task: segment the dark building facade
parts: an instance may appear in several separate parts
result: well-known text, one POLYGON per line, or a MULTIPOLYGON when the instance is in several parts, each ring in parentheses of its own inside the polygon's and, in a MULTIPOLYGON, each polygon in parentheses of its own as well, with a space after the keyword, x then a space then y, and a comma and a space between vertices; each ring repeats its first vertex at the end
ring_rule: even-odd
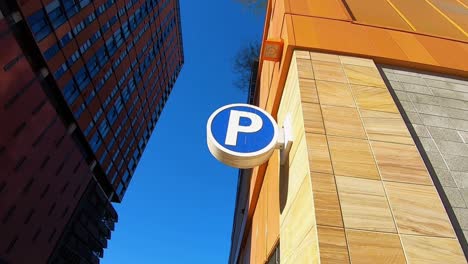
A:
POLYGON ((140 158, 183 64, 184 59, 182 43, 179 4, 177 0, 6 0, 0 2, 0 147, 0 263, 98 263, 118 216, 110 202, 121 202, 140 158))

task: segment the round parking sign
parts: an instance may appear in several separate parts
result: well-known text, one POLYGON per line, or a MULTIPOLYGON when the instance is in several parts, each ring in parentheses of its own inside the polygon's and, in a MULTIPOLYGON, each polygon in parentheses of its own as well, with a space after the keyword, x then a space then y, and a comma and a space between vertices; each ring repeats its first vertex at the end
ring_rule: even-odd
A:
POLYGON ((251 168, 260 165, 268 160, 276 146, 278 137, 278 128, 276 123, 270 114, 258 107, 246 104, 230 104, 217 109, 210 117, 207 124, 207 141, 210 152, 219 160, 224 163, 233 167, 242 168, 251 168))

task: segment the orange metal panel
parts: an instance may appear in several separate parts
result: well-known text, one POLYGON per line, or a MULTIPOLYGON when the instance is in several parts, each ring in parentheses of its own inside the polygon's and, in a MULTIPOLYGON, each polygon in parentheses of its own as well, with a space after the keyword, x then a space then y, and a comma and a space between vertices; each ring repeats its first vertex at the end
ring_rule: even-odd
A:
POLYGON ((379 28, 368 27, 371 42, 374 47, 377 54, 385 54, 395 59, 404 60, 408 60, 408 56, 391 35, 391 32, 397 32, 399 31, 383 30, 379 28))
POLYGON ((456 42, 450 42, 443 39, 426 37, 424 36, 416 36, 417 39, 424 45, 431 55, 438 63, 440 65, 447 67, 456 69, 465 70, 465 74, 468 75, 468 55, 465 50, 459 47, 456 42))
POLYGON ((255 257, 256 263, 264 263, 266 259, 266 222, 267 224, 266 217, 266 208, 267 210, 266 202, 267 186, 264 180, 264 183, 261 189, 260 194, 257 205, 254 215, 254 219, 256 219, 256 225, 257 223, 256 229, 253 234, 257 236, 255 240, 256 244, 255 249, 256 247, 255 257))
POLYGON ((346 20, 350 20, 350 17, 345 8, 343 4, 340 0, 289 0, 291 5, 291 13, 294 14, 309 16, 314 16, 330 18, 335 19, 346 20))
POLYGON ((398 29, 412 31, 411 27, 398 13, 387 0, 374 0, 370 1, 356 0, 346 0, 346 2, 349 6, 353 14, 358 22, 360 22, 372 25, 387 27, 396 28, 398 29))
POLYGON ((292 16, 296 43, 295 47, 312 50, 340 54, 344 54, 371 58, 380 63, 392 64, 399 66, 412 67, 423 70, 436 70, 442 73, 452 74, 462 76, 468 76, 468 55, 464 49, 459 45, 468 45, 457 41, 413 33, 375 27, 333 20, 301 16, 292 16), (388 32, 391 36, 392 41, 386 42, 387 36, 381 32, 388 32), (400 48, 404 53, 403 55, 399 50, 400 48))
POLYGON ((398 45, 404 52, 407 56, 408 60, 420 63, 439 65, 429 53, 426 49, 418 40, 415 35, 402 32, 394 31, 389 32, 389 33, 398 45))
POLYGON ((279 154, 277 150, 275 152, 270 160, 269 165, 266 172, 265 181, 264 185, 267 185, 267 192, 266 196, 267 202, 267 230, 266 245, 267 255, 273 250, 277 240, 279 236, 279 230, 280 228, 279 223, 280 215, 279 180, 279 154))
POLYGON ((293 16, 293 23, 297 46, 304 47, 309 47, 314 46, 329 50, 335 50, 342 53, 351 52, 356 52, 364 54, 371 53, 376 53, 374 48, 371 44, 371 38, 365 26, 356 26, 350 23, 333 20, 312 18, 303 16, 293 16))
POLYGON ((468 40, 466 36, 460 31, 455 27, 445 18, 430 5, 424 0, 391 0, 398 9, 408 18, 411 23, 415 28, 417 32, 438 36, 453 38, 461 40, 468 40))
POLYGON ((455 0, 428 0, 441 11, 458 26, 462 30, 466 33, 468 30, 468 6, 463 6, 462 2, 455 0))

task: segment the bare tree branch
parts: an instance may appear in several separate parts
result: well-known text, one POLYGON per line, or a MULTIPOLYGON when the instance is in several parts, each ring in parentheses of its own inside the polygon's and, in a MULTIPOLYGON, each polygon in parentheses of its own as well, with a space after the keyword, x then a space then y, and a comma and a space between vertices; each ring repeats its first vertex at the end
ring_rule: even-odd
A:
POLYGON ((268 2, 268 0, 235 0, 235 1, 240 3, 248 8, 252 10, 256 13, 259 13, 265 10, 268 2))
POLYGON ((233 66, 233 71, 236 77, 233 83, 236 87, 242 90, 246 91, 249 89, 249 85, 252 71, 252 69, 256 64, 255 62, 259 60, 259 55, 261 46, 258 41, 252 41, 239 49, 234 59, 233 66))

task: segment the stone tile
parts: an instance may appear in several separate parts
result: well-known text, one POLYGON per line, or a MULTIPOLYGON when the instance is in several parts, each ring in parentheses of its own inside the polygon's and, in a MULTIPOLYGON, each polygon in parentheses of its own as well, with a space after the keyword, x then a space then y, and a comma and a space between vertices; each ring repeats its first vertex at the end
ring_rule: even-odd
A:
POLYGON ((390 73, 394 73, 394 72, 393 68, 383 67, 382 66, 382 70, 383 70, 385 74, 390 73))
POLYGON ((433 88, 431 89, 434 95, 437 96, 442 97, 455 99, 462 100, 468 100, 468 93, 466 93, 442 89, 433 88))
MULTIPOLYGON (((386 75, 389 80, 390 85, 394 90, 405 91, 405 89, 402 85, 402 84, 397 81, 396 77, 391 78, 390 79, 388 74, 386 74, 386 75)), ((394 76, 394 74, 393 74, 389 76, 394 76)))
MULTIPOLYGON (((318 254, 314 253, 319 251, 318 246, 317 228, 311 228, 306 235, 299 245, 292 251, 286 251, 281 245, 280 249, 281 261, 285 264, 308 263, 319 263, 318 254)), ((263 263, 264 259, 257 259, 254 263, 263 263)))
POLYGON ((315 172, 333 174, 332 164, 331 161, 326 136, 324 135, 307 133, 306 136, 307 147, 308 155, 310 170, 315 172))
POLYGON ((339 137, 331 136, 327 136, 330 149, 331 158, 335 175, 351 176, 370 179, 380 179, 380 177, 369 145, 366 140, 339 137))
POLYGON ((355 57, 343 56, 339 56, 340 59, 342 64, 344 64, 360 66, 375 68, 376 67, 374 61, 370 59, 361 58, 355 57))
POLYGON ((362 179, 351 177, 345 177, 337 176, 336 179, 345 228, 350 228, 363 230, 389 232, 395 233, 397 232, 389 206, 386 198, 384 189, 381 181, 362 179))
POLYGON ((395 218, 398 230, 400 234, 409 234, 433 236, 448 237, 454 238, 455 234, 453 230, 451 222, 449 220, 444 207, 434 186, 425 186, 412 184, 391 182, 384 182, 385 187, 393 214, 395 218))
POLYGON ((421 94, 411 93, 407 93, 408 98, 414 103, 421 104, 427 104, 439 106, 440 98, 430 95, 421 94))
POLYGON ((341 64, 342 63, 336 63, 323 61, 319 61, 314 60, 312 63, 316 79, 318 80, 331 81, 336 82, 347 83, 347 80, 341 64))
POLYGON ((362 125, 362 121, 356 108, 343 107, 331 106, 322 105, 322 110, 326 133, 327 135, 331 135, 349 137, 357 138, 366 139, 366 134, 362 125))
POLYGON ((344 70, 348 79, 351 84, 366 86, 371 86, 375 87, 386 88, 386 86, 378 70, 374 67, 368 67, 353 65, 348 65, 344 64, 344 70))
POLYGON ((466 172, 452 171, 451 174, 456 184, 459 188, 468 188, 468 172, 466 172))
MULTIPOLYGON (((320 252, 320 257, 321 263, 342 263, 344 264, 349 263, 348 248, 345 235, 344 229, 340 228, 335 228, 323 226, 317 226, 320 252)), ((300 262, 303 263, 315 263, 313 262, 300 262)))
POLYGON ((283 239, 281 245, 281 252, 288 256, 297 249, 306 236, 309 230, 313 228, 316 224, 313 215, 314 210, 313 203, 313 197, 309 179, 305 178, 301 184, 299 189, 288 211, 282 213, 285 213, 284 219, 281 224, 280 231, 280 237, 283 239))
POLYGON ((312 60, 324 61, 329 62, 337 63, 341 63, 340 58, 339 56, 330 54, 322 53, 310 52, 310 56, 312 60))
POLYGON ((444 160, 439 152, 426 152, 426 154, 428 157, 431 163, 431 164, 434 168, 438 168, 447 169, 447 166, 444 160))
POLYGON ((432 138, 421 138, 418 140, 420 140, 423 146, 425 151, 428 152, 437 152, 438 150, 438 149, 432 138))
POLYGON ((423 125, 423 122, 419 115, 419 113, 411 112, 407 112, 406 114, 411 124, 416 124, 423 125))
POLYGON ((408 101, 399 101, 403 108, 405 112, 416 112, 416 110, 412 102, 408 101))
POLYGON ((462 120, 450 118, 449 123, 449 128, 466 131, 468 132, 468 121, 464 120, 462 120))
POLYGON ((300 79, 299 82, 300 91, 301 95, 301 100, 304 102, 310 103, 314 103, 318 104, 319 103, 316 85, 314 80, 304 79, 300 79))
POLYGON ((464 189, 459 189, 461 196, 462 194, 463 200, 464 200, 466 205, 468 205, 468 188, 462 188, 464 189))
POLYGON ((440 128, 436 127, 426 126, 427 129, 434 140, 440 140, 458 142, 462 142, 462 141, 457 131, 452 129, 440 128))
POLYGON ((338 197, 338 193, 336 188, 335 177, 331 174, 326 174, 311 172, 312 186, 314 197, 314 203, 316 216, 316 220, 318 225, 322 225, 339 227, 343 228, 343 223, 340 205, 338 197))
POLYGON ((349 244, 349 249, 351 261, 354 264, 373 264, 377 263, 384 264, 397 264, 399 263, 406 264, 406 260, 400 240, 399 236, 395 234, 391 234, 374 232, 369 232, 353 230, 346 230, 347 237, 349 244))
POLYGON ((467 81, 463 81, 452 78, 448 77, 450 78, 439 77, 433 78, 436 76, 425 76, 425 80, 427 85, 433 87, 457 91, 466 92, 468 91, 468 83, 467 81), (435 79, 437 78, 438 80, 435 79))
POLYGON ((364 127, 370 140, 383 141, 406 144, 414 144, 411 136, 400 114, 389 113, 385 112, 365 110, 360 111, 364 127))
POLYGON ((464 208, 453 208, 458 221, 462 229, 467 230, 468 230, 468 209, 464 208))
POLYGON ((299 78, 312 79, 314 79, 314 72, 312 68, 312 64, 310 60, 309 59, 305 59, 297 58, 296 63, 297 61, 297 66, 298 70, 299 78))
POLYGON ((421 85, 409 83, 401 83, 401 86, 408 92, 422 94, 433 95, 431 89, 424 85, 421 85))
POLYGON ((367 86, 363 86, 351 85, 351 88, 355 96, 356 102, 359 108, 368 110, 381 111, 385 112, 400 113, 396 106, 394 101, 387 89, 383 89, 372 87, 367 86))
POLYGON ((396 74, 391 72, 385 72, 385 76, 389 81, 394 83, 399 81, 396 74))
POLYGON ((444 159, 446 162, 448 167, 451 171, 455 171, 468 172, 468 157, 459 156, 449 155, 444 155, 444 159))
POLYGON ((443 109, 446 111, 448 117, 465 120, 465 121, 468 120, 468 111, 466 110, 450 108, 447 107, 443 109))
POLYGON ((320 106, 319 104, 305 103, 306 102, 302 103, 302 104, 304 120, 304 124, 306 132, 323 134, 325 133, 320 106))
POLYGON ((424 125, 412 124, 413 127, 418 137, 423 138, 431 137, 431 136, 428 131, 424 125))
POLYGON ((461 193, 458 188, 444 187, 444 191, 452 207, 463 208, 467 207, 461 193))
POLYGON ((457 109, 468 110, 468 102, 463 101, 459 100, 446 98, 438 97, 437 96, 440 105, 446 107, 455 108, 457 109))
POLYGON ((341 106, 348 107, 355 107, 355 103, 350 89, 346 83, 331 82, 325 81, 316 81, 318 93, 320 99, 320 103, 323 105, 341 106))
POLYGON ((464 131, 458 131, 459 134, 463 141, 468 144, 468 132, 464 131))
MULTIPOLYGON (((423 79, 418 76, 412 76, 404 74, 399 74, 399 73, 395 71, 395 73, 398 79, 401 83, 407 83, 421 85, 426 85, 426 84, 423 79)), ((415 75, 417 75, 416 73, 415 75)))
POLYGON ((450 128, 450 122, 449 118, 436 116, 424 114, 419 114, 420 117, 425 125, 429 126, 446 128, 450 128))
POLYGON ((442 116, 443 117, 448 117, 448 115, 446 109, 436 105, 424 104, 414 103, 414 106, 417 112, 430 115, 442 116))
POLYGON ((395 91, 395 93, 398 98, 398 100, 403 101, 411 101, 409 97, 408 98, 408 94, 407 92, 399 91, 395 91))
POLYGON ((452 178, 452 174, 448 169, 444 168, 439 168, 435 167, 434 170, 442 186, 447 187, 457 187, 457 185, 453 177, 452 178))
POLYGON ((416 236, 401 235, 402 244, 407 257, 408 263, 433 264, 440 264, 444 263, 457 264, 466 264, 466 260, 462 250, 457 239, 416 236))
POLYGON ((445 156, 445 154, 452 155, 454 155, 468 157, 468 145, 462 143, 450 141, 436 140, 436 143, 441 153, 445 156))
POLYGON ((403 75, 411 76, 417 78, 421 75, 417 72, 408 70, 408 69, 397 67, 393 68, 393 70, 394 74, 403 75))
POLYGON ((310 60, 310 55, 308 51, 299 50, 295 50, 294 53, 295 57, 299 59, 303 59, 310 60))
POLYGON ((374 152, 377 163, 382 179, 388 181, 402 182, 419 184, 432 185, 432 179, 431 179, 424 163, 416 147, 409 145, 397 144, 385 142, 371 142, 371 146, 374 152))

